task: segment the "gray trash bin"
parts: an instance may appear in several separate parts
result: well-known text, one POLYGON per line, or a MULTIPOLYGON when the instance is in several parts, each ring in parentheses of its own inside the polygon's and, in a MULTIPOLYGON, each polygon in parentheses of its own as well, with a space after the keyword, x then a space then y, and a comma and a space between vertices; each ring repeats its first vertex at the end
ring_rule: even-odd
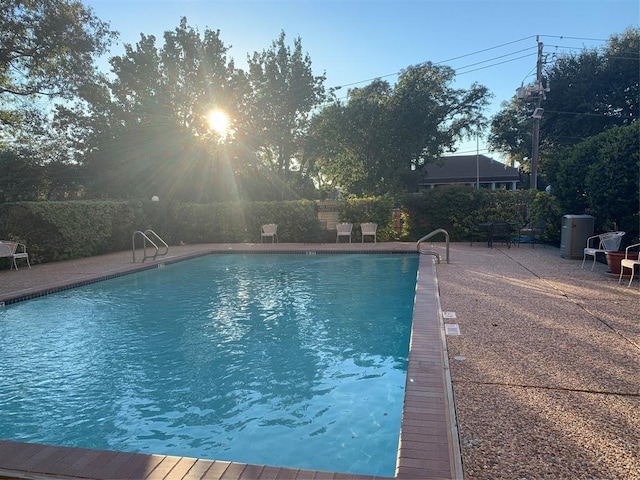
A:
POLYGON ((588 215, 564 215, 562 220, 561 243, 560 249, 562 258, 579 259, 583 258, 583 254, 586 243, 588 237, 593 236, 595 217, 588 215))

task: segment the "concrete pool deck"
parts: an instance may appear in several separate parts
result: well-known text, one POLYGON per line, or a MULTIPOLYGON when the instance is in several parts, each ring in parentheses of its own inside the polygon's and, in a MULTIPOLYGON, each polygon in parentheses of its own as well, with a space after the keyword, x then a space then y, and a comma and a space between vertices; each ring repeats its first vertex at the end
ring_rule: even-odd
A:
MULTIPOLYGON (((416 479, 465 478, 469 479, 526 478, 639 478, 640 461, 640 289, 636 280, 631 288, 606 275, 606 265, 597 263, 593 271, 580 268, 581 261, 561 258, 558 249, 527 246, 489 249, 482 245, 451 244, 449 264, 445 263, 445 244, 432 244, 444 261, 435 267, 431 256, 422 256, 416 299, 411 350, 403 420, 396 478, 416 479), (443 335, 442 322, 457 325, 461 335, 443 335), (447 383, 449 371, 456 401, 454 413, 447 383), (441 318, 442 311, 455 313, 455 318, 441 318)), ((370 478, 363 476, 171 457, 53 447, 0 440, 0 476, 11 478, 260 478, 370 478)), ((7 302, 127 273, 142 266, 132 263, 131 251, 83 259, 24 267, 17 271, 0 271, 0 302, 7 302)), ((228 251, 267 252, 415 252, 415 243, 206 245, 171 247, 168 256, 143 264, 145 269, 194 255, 228 251)))

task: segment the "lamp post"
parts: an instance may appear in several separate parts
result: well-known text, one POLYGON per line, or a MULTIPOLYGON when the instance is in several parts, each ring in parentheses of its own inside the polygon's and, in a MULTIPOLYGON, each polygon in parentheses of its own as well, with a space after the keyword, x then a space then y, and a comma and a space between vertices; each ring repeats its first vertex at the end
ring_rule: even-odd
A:
POLYGON ((480 190, 480 186, 479 161, 479 133, 477 130, 476 135, 476 189, 480 190))

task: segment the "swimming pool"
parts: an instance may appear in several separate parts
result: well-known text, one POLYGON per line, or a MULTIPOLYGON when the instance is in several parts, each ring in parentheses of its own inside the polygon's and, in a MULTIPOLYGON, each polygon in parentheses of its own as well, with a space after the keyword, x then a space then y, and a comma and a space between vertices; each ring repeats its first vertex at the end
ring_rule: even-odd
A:
POLYGON ((395 465, 418 258, 411 255, 288 255, 208 256, 6 307, 0 318, 0 346, 7 363, 1 373, 1 384, 12 388, 0 394, 3 436, 17 440, 178 455, 392 476, 395 465), (97 412, 92 420, 89 415, 90 408, 97 412), (367 291, 372 298, 359 297, 367 291), (36 401, 35 393, 46 395, 36 401))

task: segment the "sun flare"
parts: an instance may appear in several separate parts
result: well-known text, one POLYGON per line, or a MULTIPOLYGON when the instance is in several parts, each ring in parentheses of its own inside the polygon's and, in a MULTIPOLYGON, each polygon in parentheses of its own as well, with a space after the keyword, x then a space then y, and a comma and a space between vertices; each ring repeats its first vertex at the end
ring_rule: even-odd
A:
POLYGON ((229 131, 230 122, 229 118, 225 112, 221 110, 216 109, 210 111, 207 115, 207 121, 209 128, 217 133, 221 136, 226 136, 229 131))

